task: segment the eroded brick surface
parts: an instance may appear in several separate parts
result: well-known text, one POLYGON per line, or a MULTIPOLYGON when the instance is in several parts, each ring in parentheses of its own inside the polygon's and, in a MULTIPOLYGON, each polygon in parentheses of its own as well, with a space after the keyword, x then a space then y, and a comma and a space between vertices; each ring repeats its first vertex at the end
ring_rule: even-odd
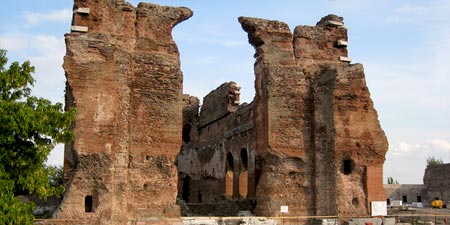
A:
POLYGON ((92 224, 125 224, 131 218, 160 217, 180 217, 179 209, 176 204, 177 184, 177 172, 175 161, 181 145, 182 115, 182 74, 180 69, 179 54, 170 32, 174 26, 191 16, 192 12, 186 8, 164 7, 147 3, 140 3, 137 8, 122 0, 75 0, 72 25, 88 27, 87 33, 74 30, 66 36, 67 51, 64 62, 67 80, 67 106, 77 108, 77 114, 74 126, 75 136, 74 143, 65 148, 66 192, 62 204, 55 214, 56 218, 88 220, 92 224), (81 8, 89 8, 89 13, 76 12, 81 8))
POLYGON ((347 31, 340 16, 329 15, 321 19, 316 26, 297 26, 292 34, 286 23, 256 18, 240 17, 239 21, 255 49, 255 84, 256 94, 254 102, 241 104, 239 100, 240 88, 236 82, 224 83, 201 100, 193 96, 182 95, 182 76, 177 48, 171 36, 172 27, 190 17, 193 13, 187 8, 164 7, 143 2, 136 8, 122 0, 75 0, 72 32, 66 35, 67 52, 64 63, 67 79, 66 103, 68 107, 76 107, 78 112, 74 126, 76 141, 67 145, 65 151, 65 178, 67 191, 62 204, 54 214, 55 218, 82 220, 92 224, 165 223, 164 218, 180 218, 180 207, 175 204, 177 195, 184 214, 230 216, 247 209, 260 216, 368 216, 370 201, 385 201, 382 183, 382 167, 387 149, 387 140, 380 126, 366 83, 362 65, 349 63, 347 52, 347 31), (288 212, 280 212, 281 206, 288 206, 288 212))
POLYGON ((292 35, 285 23, 244 17, 238 19, 249 36, 249 42, 255 47, 256 53, 255 71, 256 81, 256 94, 254 106, 254 115, 256 152, 263 160, 262 173, 256 189, 257 206, 255 212, 261 215, 281 215, 279 210, 282 205, 289 205, 288 215, 333 215, 348 216, 357 214, 368 215, 370 201, 377 200, 381 201, 385 200, 382 182, 382 167, 387 149, 387 140, 381 128, 366 85, 362 64, 349 64, 343 57, 347 57, 347 50, 336 42, 347 39, 347 33, 342 18, 332 15, 325 17, 315 26, 298 26, 292 35))

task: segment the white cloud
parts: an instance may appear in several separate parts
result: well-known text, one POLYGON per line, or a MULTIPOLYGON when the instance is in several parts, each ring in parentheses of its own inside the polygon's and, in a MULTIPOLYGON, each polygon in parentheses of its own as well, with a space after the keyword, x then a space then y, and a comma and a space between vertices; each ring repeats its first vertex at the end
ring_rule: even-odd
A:
POLYGON ((437 150, 444 152, 450 151, 450 143, 445 140, 441 139, 431 139, 433 140, 428 140, 427 139, 426 144, 430 145, 431 148, 437 150))
POLYGON ((9 51, 22 51, 28 48, 28 42, 26 37, 20 34, 7 34, 9 35, 0 36, 0 47, 1 49, 5 49, 9 51))
POLYGON ((60 9, 62 10, 58 10, 47 13, 39 13, 27 11, 23 12, 26 22, 30 25, 35 25, 40 23, 53 22, 63 22, 65 23, 70 21, 72 17, 73 12, 67 9, 60 9))
POLYGON ((441 159, 446 163, 448 162, 450 154, 450 141, 440 138, 434 138, 421 141, 415 143, 403 142, 391 143, 386 157, 387 159, 384 166, 384 174, 385 178, 391 176, 398 180, 403 184, 410 183, 422 183, 422 179, 426 165, 426 159, 431 156, 441 159))
POLYGON ((63 59, 65 52, 65 45, 63 37, 58 38, 56 36, 40 34, 36 35, 31 35, 25 33, 21 34, 11 34, 8 36, 0 36, 1 47, 9 51, 8 56, 11 61, 17 61, 21 62, 29 60, 34 67, 35 65, 35 72, 34 77, 36 81, 35 85, 33 89, 33 94, 42 97, 46 98, 54 102, 63 102, 63 98, 65 85, 65 79, 64 72, 62 68, 63 59), (14 57, 10 57, 10 53, 14 57))
POLYGON ((450 143, 443 139, 437 138, 433 138, 435 139, 430 139, 426 140, 422 143, 413 143, 401 142, 394 144, 390 145, 389 151, 393 156, 398 157, 418 156, 422 156, 434 153, 439 154, 446 153, 450 152, 450 143))
POLYGON ((30 62, 36 67, 36 72, 35 76, 36 82, 33 91, 35 93, 39 93, 39 96, 46 98, 54 102, 64 102, 63 98, 65 85, 65 79, 64 72, 62 67, 64 54, 65 54, 65 46, 63 38, 58 39, 57 37, 44 35, 40 35, 33 38, 37 44, 36 47, 37 54, 29 57, 30 62))
POLYGON ((48 165, 56 165, 61 166, 63 165, 64 157, 64 145, 62 144, 58 144, 50 153, 48 156, 46 163, 48 165))
POLYGON ((399 146, 392 146, 392 150, 394 155, 399 156, 401 156, 409 153, 413 151, 414 151, 417 146, 412 145, 404 142, 401 142, 397 145, 399 146))
POLYGON ((64 46, 64 42, 63 37, 58 38, 58 37, 51 35, 41 34, 33 35, 25 33, 11 33, 6 35, 0 36, 1 47, 11 52, 31 52, 29 51, 42 53, 60 51, 61 49, 61 45, 64 46))

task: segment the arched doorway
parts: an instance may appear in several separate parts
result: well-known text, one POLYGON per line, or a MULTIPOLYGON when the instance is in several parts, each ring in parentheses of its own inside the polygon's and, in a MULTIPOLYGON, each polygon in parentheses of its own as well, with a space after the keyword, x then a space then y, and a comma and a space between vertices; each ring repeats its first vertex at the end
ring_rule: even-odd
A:
POLYGON ((240 159, 241 165, 240 165, 239 184, 239 195, 242 197, 247 198, 248 192, 248 153, 246 149, 244 148, 242 148, 240 152, 240 159))
POLYGON ((233 156, 231 152, 230 151, 227 155, 225 170, 225 195, 230 198, 232 197, 233 193, 233 176, 234 164, 234 160, 233 156))
POLYGON ((242 166, 246 169, 248 168, 248 154, 246 149, 244 148, 242 148, 240 153, 242 166))

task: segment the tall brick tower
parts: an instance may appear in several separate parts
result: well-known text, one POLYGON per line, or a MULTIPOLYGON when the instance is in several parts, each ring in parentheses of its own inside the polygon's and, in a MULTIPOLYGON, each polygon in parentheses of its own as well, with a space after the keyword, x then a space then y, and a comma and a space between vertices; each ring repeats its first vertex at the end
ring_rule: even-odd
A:
POLYGON ((173 26, 191 17, 192 13, 188 8, 165 7, 141 2, 136 8, 123 0, 75 0, 71 33, 66 35, 67 52, 63 62, 67 78, 66 101, 67 107, 76 107, 77 113, 74 125, 75 139, 73 143, 66 146, 64 163, 66 183, 66 193, 61 205, 54 215, 58 218, 72 220, 77 224, 126 224, 129 220, 137 218, 158 218, 179 217, 179 209, 176 204, 177 184, 177 174, 175 160, 182 142, 182 75, 180 66, 178 49, 172 38, 171 33, 173 26))
POLYGON ((342 18, 334 15, 328 15, 320 20, 316 26, 297 26, 292 34, 286 23, 254 18, 240 17, 239 20, 243 28, 248 34, 250 44, 254 46, 256 52, 255 57, 256 95, 254 105, 254 114, 256 153, 262 163, 262 170, 256 191, 257 206, 255 210, 258 215, 277 216, 281 215, 294 216, 349 216, 368 215, 370 211, 370 203, 375 200, 385 201, 382 179, 382 168, 388 146, 386 137, 380 126, 365 80, 363 68, 361 64, 350 64, 351 59, 347 55, 347 32, 342 18), (288 212, 281 212, 281 206, 288 206, 288 212))

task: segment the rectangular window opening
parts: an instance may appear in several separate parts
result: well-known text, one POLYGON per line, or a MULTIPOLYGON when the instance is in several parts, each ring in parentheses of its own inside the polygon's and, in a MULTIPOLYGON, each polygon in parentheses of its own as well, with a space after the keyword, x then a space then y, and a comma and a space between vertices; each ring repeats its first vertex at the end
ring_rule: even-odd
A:
POLYGON ((90 195, 89 195, 85 197, 85 212, 93 212, 93 197, 90 195))
POLYGON ((405 195, 402 196, 402 200, 403 202, 401 203, 407 203, 407 196, 405 195))

